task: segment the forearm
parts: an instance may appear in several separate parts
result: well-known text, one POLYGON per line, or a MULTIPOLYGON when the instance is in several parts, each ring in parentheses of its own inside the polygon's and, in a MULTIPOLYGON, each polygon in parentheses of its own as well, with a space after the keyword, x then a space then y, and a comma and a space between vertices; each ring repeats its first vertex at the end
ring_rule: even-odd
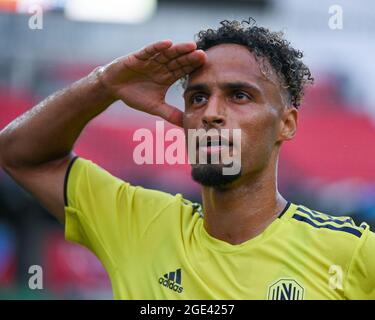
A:
POLYGON ((107 108, 114 100, 107 92, 97 76, 99 70, 95 70, 91 74, 75 83, 69 87, 50 96, 27 112, 16 119, 12 122, 0 132, 0 163, 5 166, 18 167, 28 167, 35 166, 67 156, 72 150, 74 144, 82 130, 88 122, 107 108))

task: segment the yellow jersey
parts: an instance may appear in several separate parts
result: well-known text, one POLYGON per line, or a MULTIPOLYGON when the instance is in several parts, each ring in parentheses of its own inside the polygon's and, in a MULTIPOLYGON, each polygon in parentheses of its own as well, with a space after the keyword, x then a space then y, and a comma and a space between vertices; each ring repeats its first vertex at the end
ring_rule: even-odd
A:
POLYGON ((290 202, 280 216, 273 221, 260 235, 236 246, 210 236, 203 226, 204 214, 200 205, 184 199, 181 194, 173 195, 132 185, 112 175, 91 161, 78 157, 70 163, 65 182, 65 236, 67 240, 83 245, 93 252, 102 263, 110 278, 115 299, 247 299, 291 300, 314 299, 375 299, 375 237, 366 223, 357 227, 349 217, 330 216, 290 202))

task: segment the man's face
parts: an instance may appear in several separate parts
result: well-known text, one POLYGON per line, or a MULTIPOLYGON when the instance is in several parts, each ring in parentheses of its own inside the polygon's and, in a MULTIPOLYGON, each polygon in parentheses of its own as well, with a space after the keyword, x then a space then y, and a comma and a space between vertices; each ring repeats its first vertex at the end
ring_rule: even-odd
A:
MULTIPOLYGON (((230 184, 257 173, 268 165, 272 154, 281 141, 291 138, 288 129, 293 130, 294 123, 286 123, 286 119, 296 122, 297 111, 286 107, 285 99, 277 75, 268 71, 273 70, 266 64, 262 64, 268 68, 267 76, 262 72, 260 64, 246 47, 235 44, 221 44, 208 49, 206 63, 201 67, 189 75, 184 96, 185 102, 184 127, 187 138, 187 129, 215 129, 219 130, 230 129, 230 139, 232 143, 232 129, 241 129, 241 172, 231 176, 222 176, 223 163, 215 164, 192 164, 192 177, 203 185, 220 187, 230 184), (286 116, 286 111, 292 115, 286 116)), ((206 153, 209 159, 213 152, 218 152, 220 148, 214 147, 207 147, 200 151, 206 153)), ((232 156, 240 150, 231 144, 228 152, 232 156)))

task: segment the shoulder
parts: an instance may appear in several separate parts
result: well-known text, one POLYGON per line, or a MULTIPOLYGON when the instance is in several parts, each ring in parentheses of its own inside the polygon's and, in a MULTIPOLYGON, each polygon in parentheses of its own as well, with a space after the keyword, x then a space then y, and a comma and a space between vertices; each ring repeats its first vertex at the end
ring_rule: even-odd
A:
POLYGON ((333 238, 344 238, 353 239, 353 241, 357 241, 362 237, 364 233, 369 227, 367 223, 363 222, 360 225, 356 224, 352 218, 348 216, 333 215, 325 213, 315 210, 309 208, 303 205, 298 205, 292 217, 293 220, 298 222, 312 232, 317 232, 326 234, 333 238))
POLYGON ((329 260, 338 261, 342 264, 349 263, 358 248, 366 237, 370 229, 367 223, 356 224, 350 216, 342 216, 320 212, 307 207, 303 205, 298 205, 289 220, 291 237, 294 234, 298 241, 308 247, 310 252, 315 255, 321 257, 325 256, 329 260))

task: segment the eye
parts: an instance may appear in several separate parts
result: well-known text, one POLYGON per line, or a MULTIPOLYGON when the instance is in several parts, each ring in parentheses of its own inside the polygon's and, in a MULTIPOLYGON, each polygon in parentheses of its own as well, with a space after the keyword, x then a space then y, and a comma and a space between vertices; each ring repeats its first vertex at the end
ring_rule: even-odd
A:
POLYGON ((236 100, 242 101, 246 101, 251 100, 251 97, 246 93, 242 91, 237 91, 233 94, 233 98, 236 100))
POLYGON ((194 105, 199 105, 203 104, 207 102, 207 97, 203 94, 194 94, 190 99, 190 103, 194 105))

